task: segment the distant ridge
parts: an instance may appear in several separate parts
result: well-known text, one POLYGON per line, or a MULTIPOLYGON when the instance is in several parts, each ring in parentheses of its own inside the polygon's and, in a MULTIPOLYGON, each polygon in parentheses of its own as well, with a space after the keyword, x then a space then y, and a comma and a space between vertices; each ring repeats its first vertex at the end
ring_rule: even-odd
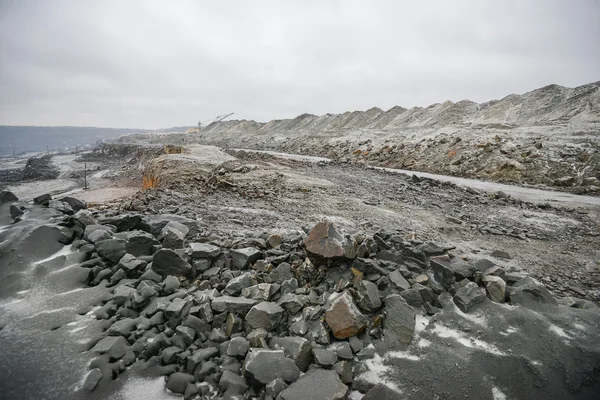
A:
POLYGON ((231 120, 211 125, 207 130, 214 132, 242 131, 246 132, 257 131, 286 131, 301 130, 309 132, 324 132, 340 130, 380 130, 385 131, 410 128, 441 128, 447 126, 507 125, 512 126, 528 126, 550 124, 600 122, 600 81, 573 88, 569 88, 552 84, 520 95, 512 94, 500 99, 479 104, 466 99, 455 103, 451 101, 433 104, 425 108, 419 107, 407 108, 396 106, 386 111, 374 107, 366 111, 350 111, 339 114, 325 114, 320 116, 304 113, 292 119, 275 120, 263 123, 250 120, 231 120))

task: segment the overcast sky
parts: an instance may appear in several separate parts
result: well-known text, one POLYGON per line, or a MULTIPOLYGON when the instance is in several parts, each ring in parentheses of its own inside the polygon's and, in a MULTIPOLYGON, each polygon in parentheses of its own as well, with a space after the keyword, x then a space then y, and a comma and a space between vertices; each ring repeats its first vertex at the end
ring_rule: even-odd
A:
POLYGON ((552 83, 572 87, 600 80, 600 0, 378 1, 160 1, 0 0, 0 125, 61 125, 151 128, 191 125, 220 114, 235 112, 234 118, 266 120, 292 117, 306 112, 318 115, 378 107, 387 109, 395 105, 410 107, 466 99, 481 102, 531 90, 552 83))

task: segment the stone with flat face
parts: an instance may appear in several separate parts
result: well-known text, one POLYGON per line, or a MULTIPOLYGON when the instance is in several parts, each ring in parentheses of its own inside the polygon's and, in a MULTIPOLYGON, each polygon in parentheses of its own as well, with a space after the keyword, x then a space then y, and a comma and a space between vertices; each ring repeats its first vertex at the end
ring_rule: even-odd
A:
POLYGON ((367 319, 358 309, 355 305, 350 294, 346 291, 340 296, 332 302, 325 312, 325 320, 332 331, 334 336, 338 339, 346 339, 359 333, 365 329, 367 321, 367 319))

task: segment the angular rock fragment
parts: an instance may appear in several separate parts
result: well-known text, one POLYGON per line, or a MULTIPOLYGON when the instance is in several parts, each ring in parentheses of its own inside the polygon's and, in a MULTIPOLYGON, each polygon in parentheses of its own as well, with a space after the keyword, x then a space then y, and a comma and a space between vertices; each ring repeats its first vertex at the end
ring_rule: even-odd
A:
POLYGON ((337 355, 333 351, 325 349, 315 348, 313 351, 314 360, 316 364, 327 368, 332 367, 337 361, 337 355))
POLYGON ((246 357, 243 368, 244 376, 261 384, 265 385, 278 378, 282 379, 288 383, 294 382, 298 379, 300 372, 294 361, 286 357, 283 350, 275 350, 251 349, 246 357))
POLYGON ((90 392, 94 390, 103 376, 102 371, 97 368, 93 368, 88 374, 85 379, 83 386, 84 390, 90 392))
POLYGON ((126 241, 121 239, 106 239, 108 240, 103 240, 97 243, 96 246, 99 255, 105 258, 114 263, 117 263, 126 253, 126 241))
POLYGON ((342 383, 337 373, 332 370, 314 370, 305 374, 296 382, 291 385, 280 393, 278 398, 281 400, 303 400, 308 399, 331 400, 342 400, 346 398, 348 387, 342 383))
POLYGON ((269 275, 269 276, 274 283, 281 284, 285 281, 294 278, 294 276, 290 264, 284 262, 278 265, 269 275))
POLYGON ((382 304, 379 291, 376 284, 372 282, 362 280, 357 286, 357 303, 359 307, 368 312, 373 312, 380 308, 382 304))
POLYGON ((104 354, 106 353, 113 359, 118 359, 124 356, 127 352, 129 348, 129 344, 125 338, 121 336, 107 336, 99 341, 91 350, 100 354, 104 354))
POLYGON ((390 349, 403 351, 407 348, 411 341, 415 330, 415 310, 405 301, 403 297, 397 294, 393 294, 386 297, 384 301, 385 305, 385 317, 383 323, 383 331, 386 344, 388 344, 390 349))
POLYGON ((445 256, 440 256, 436 257, 430 257, 430 266, 433 271, 435 280, 438 282, 447 290, 450 288, 455 281, 454 271, 449 267, 450 263, 446 260, 445 256))
POLYGON ((221 248, 217 246, 205 243, 189 243, 187 252, 193 260, 200 259, 213 259, 217 257, 221 254, 221 248))
POLYGON ((512 304, 518 304, 527 307, 533 307, 541 305, 558 305, 557 301, 545 286, 536 280, 530 277, 526 277, 516 282, 511 288, 510 293, 510 299, 512 304))
POLYGON ((357 257, 358 243, 354 239, 344 235, 336 228, 332 222, 327 221, 323 222, 319 222, 309 233, 303 242, 307 253, 311 256, 318 258, 335 260, 338 259, 353 259, 357 257))
POLYGON ((87 209, 87 205, 85 201, 75 198, 71 196, 66 196, 62 198, 61 197, 60 201, 67 203, 72 209, 75 212, 79 212, 77 211, 82 210, 87 209))
POLYGON ((410 284, 397 269, 389 274, 389 278, 393 285, 397 288, 401 290, 406 290, 410 288, 410 284))
POLYGON ((453 300, 460 310, 466 313, 474 306, 485 301, 486 297, 475 283, 471 282, 464 286, 458 289, 454 295, 453 300))
POLYGON ((221 376, 219 383, 219 387, 224 393, 222 398, 228 399, 232 399, 242 395, 248 390, 248 384, 245 377, 243 377, 230 370, 225 370, 221 376))
POLYGON ((152 270, 153 270, 163 276, 171 275, 178 276, 187 276, 191 271, 191 265, 184 260, 181 256, 171 249, 161 249, 153 255, 152 270))
POLYGON ((354 304, 352 297, 349 292, 346 291, 332 302, 325 312, 325 320, 332 331, 334 336, 338 339, 345 339, 360 333, 366 327, 367 319, 358 309, 354 304))
POLYGON ((173 373, 175 374, 170 375, 167 381, 167 389, 175 393, 183 394, 185 391, 189 383, 194 383, 195 379, 193 375, 187 373, 177 372, 173 373))
POLYGON ((497 276, 491 275, 485 275, 482 277, 482 281, 486 289, 487 296, 493 301, 497 303, 504 303, 506 296, 506 282, 501 278, 497 276))
POLYGON ((0 204, 8 203, 13 202, 17 202, 18 200, 17 196, 12 193, 13 192, 7 191, 0 191, 0 204))
POLYGON ((253 329, 261 328, 270 331, 276 328, 281 320, 284 312, 284 309, 275 303, 269 302, 261 302, 250 309, 246 315, 245 320, 253 329))
POLYGON ((240 295, 243 289, 251 286, 255 283, 253 279, 253 275, 249 272, 245 272, 247 273, 243 273, 229 281, 223 291, 226 295, 240 295))
POLYGON ((245 269, 255 262, 263 256, 261 251, 253 247, 246 247, 248 248, 237 249, 233 249, 230 253, 232 260, 233 267, 239 270, 245 269))
POLYGON ((48 206, 48 205, 52 199, 51 195, 49 194, 44 194, 39 196, 38 196, 33 199, 34 204, 38 204, 44 206, 48 206))
POLYGON ((361 400, 403 400, 406 398, 402 394, 394 390, 383 384, 377 384, 367 392, 361 400))
POLYGON ((211 304, 211 308, 215 311, 219 313, 225 312, 225 311, 233 313, 242 314, 246 314, 257 302, 256 300, 244 298, 244 297, 221 296, 212 300, 211 304))
POLYGON ((179 249, 183 248, 185 237, 186 234, 175 228, 170 226, 166 226, 163 230, 163 247, 171 249, 179 249))
POLYGON ((309 341, 305 338, 294 336, 288 337, 274 337, 269 342, 269 346, 273 349, 282 349, 285 355, 293 360, 296 364, 300 371, 305 372, 313 360, 312 349, 309 341))

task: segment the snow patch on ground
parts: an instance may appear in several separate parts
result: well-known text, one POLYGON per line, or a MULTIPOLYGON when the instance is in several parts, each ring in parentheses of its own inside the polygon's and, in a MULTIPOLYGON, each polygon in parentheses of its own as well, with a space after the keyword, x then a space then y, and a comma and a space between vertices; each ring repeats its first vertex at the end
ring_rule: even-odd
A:
POLYGON ((505 356, 506 354, 498 349, 497 347, 492 344, 476 338, 467 336, 467 335, 459 331, 440 324, 434 326, 431 332, 437 335, 441 338, 448 338, 453 339, 463 346, 484 351, 499 356, 505 356))
POLYGON ((379 383, 383 384, 396 391, 402 393, 398 385, 389 378, 392 371, 392 367, 384 364, 384 358, 376 354, 374 358, 372 359, 365 360, 365 363, 369 370, 361 374, 359 377, 367 381, 375 384, 379 383))
POLYGON ((414 355, 410 354, 409 352, 403 351, 395 351, 387 353, 386 354, 386 358, 399 358, 408 360, 413 361, 419 361, 421 357, 414 355))
POLYGON ((492 392, 493 400, 507 400, 507 397, 501 390, 496 387, 492 387, 492 392))
POLYGON ((555 325, 550 325, 550 326, 548 329, 549 331, 554 333, 559 336, 566 339, 572 339, 574 338, 570 335, 563 329, 555 325))
POLYGON ((76 253, 76 251, 71 250, 71 245, 65 245, 62 249, 46 258, 38 261, 33 262, 32 265, 35 266, 40 264, 45 263, 61 256, 68 256, 68 255, 76 253))
POLYGON ((121 392, 115 398, 115 400, 144 400, 148 399, 159 400, 164 400, 181 399, 181 396, 170 393, 166 388, 164 378, 157 378, 153 379, 143 378, 132 378, 126 382, 121 392))

